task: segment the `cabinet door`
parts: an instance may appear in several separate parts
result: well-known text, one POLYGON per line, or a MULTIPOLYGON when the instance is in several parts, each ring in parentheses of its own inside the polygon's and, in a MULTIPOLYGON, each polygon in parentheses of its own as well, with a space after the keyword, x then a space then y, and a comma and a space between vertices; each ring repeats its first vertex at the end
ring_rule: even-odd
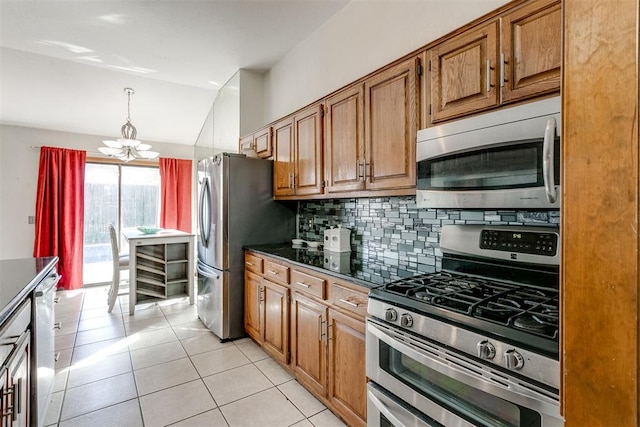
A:
POLYGON ((245 330, 249 336, 259 343, 262 343, 261 324, 261 305, 262 301, 261 282, 262 278, 254 273, 245 270, 244 279, 245 284, 244 301, 245 310, 244 315, 245 330))
POLYGON ((291 367, 297 379, 320 396, 326 396, 326 362, 327 358, 326 351, 326 332, 327 307, 295 292, 292 299, 291 320, 291 367))
POLYGON ((365 82, 365 163, 366 189, 371 190, 405 188, 415 186, 415 152, 418 112, 418 89, 417 66, 418 58, 412 58, 375 75, 365 82))
POLYGON ((17 348, 9 363, 8 370, 8 380, 7 391, 12 393, 5 400, 6 405, 3 409, 3 414, 10 412, 13 414, 6 418, 12 420, 8 425, 15 427, 30 427, 30 421, 29 417, 30 407, 30 358, 31 354, 30 349, 30 334, 26 331, 20 340, 17 348))
POLYGON ((443 42, 428 51, 430 75, 431 105, 431 122, 433 123, 453 118, 495 106, 499 103, 499 91, 496 87, 496 70, 498 54, 498 21, 493 21, 480 27, 466 31, 459 35, 443 42))
POLYGON ((364 88, 362 84, 358 84, 331 97, 326 100, 325 166, 327 183, 326 192, 330 193, 359 190, 364 190, 364 115, 363 111, 364 105, 364 88))
POLYGON ((274 162, 273 175, 274 183, 273 185, 274 197, 293 195, 293 169, 294 155, 293 122, 292 117, 279 122, 273 126, 273 150, 274 162))
POLYGON ((322 139, 322 105, 315 105, 295 115, 294 122, 295 160, 294 183, 294 191, 296 195, 314 195, 323 193, 323 163, 322 154, 323 150, 322 139))
POLYGON ((272 153, 271 127, 266 127, 253 135, 253 147, 257 154, 261 158, 266 158, 271 157, 272 153))
POLYGON ((366 395, 366 385, 365 360, 363 356, 365 352, 365 328, 364 319, 354 319, 329 308, 329 361, 328 365, 329 377, 329 400, 348 424, 352 426, 360 425, 365 427, 367 402, 366 395))
POLYGON ((288 300, 289 290, 285 287, 271 282, 265 279, 263 282, 263 320, 262 325, 263 347, 270 355, 284 364, 288 364, 289 340, 288 329, 289 331, 289 307, 288 300))
POLYGON ((502 30, 501 49, 504 56, 503 73, 502 102, 508 102, 527 98, 544 93, 559 91, 560 87, 560 67, 562 59, 561 44, 561 5, 559 0, 541 0, 527 3, 502 18, 502 30))

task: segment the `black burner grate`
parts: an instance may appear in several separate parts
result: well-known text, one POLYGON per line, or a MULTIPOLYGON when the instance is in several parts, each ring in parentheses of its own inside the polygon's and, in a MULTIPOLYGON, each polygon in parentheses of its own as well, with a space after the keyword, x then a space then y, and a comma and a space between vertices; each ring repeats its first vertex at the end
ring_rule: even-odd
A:
POLYGON ((461 275, 445 272, 440 272, 418 276, 386 284, 383 291, 409 298, 412 306, 419 309, 421 305, 435 306, 472 317, 504 325, 511 328, 553 339, 558 340, 559 310, 558 290, 552 289, 540 288, 461 275))

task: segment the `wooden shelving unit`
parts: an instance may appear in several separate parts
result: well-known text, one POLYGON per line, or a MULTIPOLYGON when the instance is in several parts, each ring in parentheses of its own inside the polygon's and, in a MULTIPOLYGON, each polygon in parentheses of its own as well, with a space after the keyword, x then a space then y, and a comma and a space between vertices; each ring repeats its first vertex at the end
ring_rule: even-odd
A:
POLYGON ((151 235, 135 234, 135 232, 124 232, 130 243, 130 281, 131 287, 130 300, 130 314, 134 314, 135 304, 173 298, 189 297, 193 305, 194 266, 193 262, 194 254, 194 235, 175 231, 174 232, 151 235))

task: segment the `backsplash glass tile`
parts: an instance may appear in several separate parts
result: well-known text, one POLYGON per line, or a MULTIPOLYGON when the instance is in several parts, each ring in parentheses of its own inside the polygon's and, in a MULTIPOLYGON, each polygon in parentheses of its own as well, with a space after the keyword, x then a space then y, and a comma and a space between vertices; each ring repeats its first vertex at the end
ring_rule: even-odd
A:
POLYGON ((417 272, 431 272, 440 270, 442 253, 439 246, 441 227, 446 224, 530 225, 558 227, 560 222, 560 211, 528 211, 436 209, 418 209, 414 196, 400 197, 368 198, 302 201, 298 203, 298 237, 306 240, 322 242, 325 229, 339 225, 351 229, 351 247, 362 264, 362 279, 377 283, 381 283, 399 278, 413 275, 417 272))

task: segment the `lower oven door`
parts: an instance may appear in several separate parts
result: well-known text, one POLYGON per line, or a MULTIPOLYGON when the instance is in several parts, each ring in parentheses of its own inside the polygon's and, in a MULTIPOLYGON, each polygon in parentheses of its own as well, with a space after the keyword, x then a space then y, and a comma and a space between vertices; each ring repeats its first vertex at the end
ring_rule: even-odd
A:
MULTIPOLYGON (((558 393, 544 389, 494 369, 490 366, 445 349, 379 321, 369 318, 367 322, 366 353, 366 368, 368 378, 436 423, 432 425, 456 426, 515 427, 562 427, 563 423, 559 413, 558 393)), ((415 425, 401 423, 397 425, 415 425)))
POLYGON ((397 426, 432 427, 440 427, 443 425, 438 423, 422 414, 372 382, 369 382, 367 386, 367 423, 368 427, 388 427, 397 426))

